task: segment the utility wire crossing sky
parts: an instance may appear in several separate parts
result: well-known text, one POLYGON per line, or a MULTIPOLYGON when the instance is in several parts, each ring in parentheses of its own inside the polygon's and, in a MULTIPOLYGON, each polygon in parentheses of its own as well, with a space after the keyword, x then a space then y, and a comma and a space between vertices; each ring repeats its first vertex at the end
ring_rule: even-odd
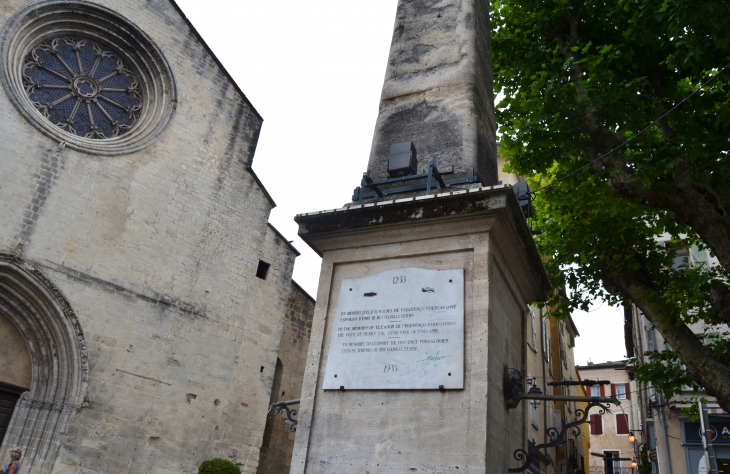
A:
MULTIPOLYGON (((180 7, 264 119, 253 167, 277 205, 270 218, 271 223, 291 241, 302 254, 296 261, 294 279, 316 299, 321 259, 297 235, 296 214, 340 207, 351 200, 353 190, 366 170, 393 30, 397 0, 370 0, 366 2, 325 0, 272 2, 216 0, 176 0, 180 7)), ((622 359, 624 352, 621 309, 604 306, 586 316, 573 315, 581 335, 576 342, 576 364, 622 359)))

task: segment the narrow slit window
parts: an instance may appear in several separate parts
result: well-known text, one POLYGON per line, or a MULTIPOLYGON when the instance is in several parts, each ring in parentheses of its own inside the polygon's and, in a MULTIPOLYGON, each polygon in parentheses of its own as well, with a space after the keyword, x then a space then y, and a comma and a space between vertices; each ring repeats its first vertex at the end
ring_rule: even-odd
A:
POLYGON ((258 266, 256 274, 257 277, 265 280, 267 276, 269 268, 270 268, 270 264, 260 260, 258 266))

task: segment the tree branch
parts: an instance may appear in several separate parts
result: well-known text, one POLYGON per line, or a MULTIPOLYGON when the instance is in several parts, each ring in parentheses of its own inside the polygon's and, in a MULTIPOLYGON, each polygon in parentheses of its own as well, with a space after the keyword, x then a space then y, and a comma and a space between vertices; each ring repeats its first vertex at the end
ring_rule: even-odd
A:
POLYGON ((621 294, 628 296, 654 325, 687 367, 688 373, 692 379, 705 388, 706 393, 716 398, 720 407, 730 412, 730 368, 713 358, 712 354, 700 341, 686 324, 680 320, 665 314, 659 301, 661 300, 655 289, 641 283, 638 277, 630 277, 608 270, 606 280, 614 290, 619 290, 621 294))

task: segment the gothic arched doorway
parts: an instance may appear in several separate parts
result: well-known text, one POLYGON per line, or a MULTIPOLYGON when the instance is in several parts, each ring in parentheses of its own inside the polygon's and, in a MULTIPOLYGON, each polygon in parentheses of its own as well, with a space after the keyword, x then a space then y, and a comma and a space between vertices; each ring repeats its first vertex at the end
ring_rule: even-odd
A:
MULTIPOLYGON (((29 474, 43 474, 51 472, 61 444, 61 435, 66 431, 70 418, 82 407, 88 376, 88 362, 84 336, 75 314, 61 292, 45 275, 32 265, 16 255, 0 253, 0 314, 16 328, 18 336, 24 339, 30 361, 30 372, 29 389, 20 395, 15 406, 0 449, 0 459, 8 459, 10 447, 18 446, 23 449, 24 473, 29 474)), ((16 363, 16 380, 22 380, 22 371, 16 363)), ((8 385, 18 388, 23 388, 17 381, 8 385)), ((0 361, 0 365, 11 365, 11 361, 0 361)))
POLYGON ((24 338, 17 327, 0 311, 0 445, 3 442, 11 417, 20 395, 25 392, 30 390, 32 375, 31 360, 24 338))

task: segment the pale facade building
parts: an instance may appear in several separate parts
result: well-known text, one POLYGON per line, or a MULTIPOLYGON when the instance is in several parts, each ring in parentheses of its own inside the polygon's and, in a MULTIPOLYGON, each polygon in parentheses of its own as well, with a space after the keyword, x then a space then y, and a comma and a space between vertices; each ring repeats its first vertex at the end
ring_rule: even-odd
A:
MULTIPOLYGON (((585 396, 584 386, 578 384, 580 379, 575 366, 573 350, 576 338, 580 335, 571 317, 563 321, 557 321, 544 316, 538 308, 530 307, 527 313, 526 375, 528 382, 527 391, 534 384, 546 395, 585 396), (558 382, 575 382, 568 385, 554 385, 558 382)), ((560 430, 568 423, 575 422, 588 403, 582 402, 547 401, 537 404, 528 400, 522 400, 522 409, 527 412, 526 435, 528 447, 551 442, 549 429, 553 428, 560 430)), ((544 473, 551 474, 572 474, 585 469, 589 446, 587 425, 581 425, 580 431, 576 436, 572 430, 567 431, 564 445, 543 450, 526 471, 534 474, 544 473)))
POLYGON ((11 446, 22 447, 22 474, 63 473, 193 473, 204 458, 228 458, 250 474, 258 470, 260 450, 291 450, 275 426, 266 431, 269 402, 298 397, 311 320, 311 300, 290 280, 297 250, 267 221, 274 202, 251 167, 263 120, 173 1, 65 0, 5 0, 0 5, 0 316, 0 462, 6 463, 11 446))
MULTIPOLYGON (((668 399, 664 395, 649 384, 639 384, 639 403, 645 416, 644 426, 641 435, 641 442, 656 453, 656 460, 652 462, 653 474, 668 472, 672 474, 697 474, 702 471, 700 465, 704 455, 699 421, 692 421, 683 411, 701 397, 708 400, 707 406, 713 435, 712 443, 717 459, 718 474, 730 474, 730 415, 719 406, 714 398, 702 392, 695 393, 692 387, 687 386, 681 394, 668 399)), ((625 339, 628 355, 636 358, 639 364, 647 360, 646 351, 660 351, 671 348, 658 331, 637 307, 633 306, 625 308, 625 339)), ((680 271, 685 266, 705 265, 712 266, 719 264, 717 259, 706 251, 693 248, 677 251, 674 260, 674 269, 680 271)), ((700 340, 709 341, 715 338, 726 337, 730 328, 726 326, 709 326, 701 322, 689 326, 692 331, 700 340)))
MULTIPOLYGON (((649 384, 640 384, 640 399, 646 418, 646 431, 642 433, 642 438, 649 448, 656 450, 656 461, 652 462, 654 474, 671 470, 672 474, 697 474, 701 472, 700 464, 704 454, 699 421, 693 421, 685 414, 683 409, 688 408, 700 397, 708 400, 707 406, 713 434, 712 444, 718 461, 718 473, 730 474, 730 415, 719 406, 714 398, 702 392, 695 393, 693 387, 687 386, 681 394, 668 399, 664 395, 649 384)), ((659 333, 636 307, 627 308, 627 321, 630 321, 632 338, 629 343, 633 345, 634 354, 639 361, 645 360, 644 352, 652 350, 663 350, 670 347, 659 333)), ((728 327, 708 327, 700 323, 689 326, 699 339, 719 337, 728 331, 728 327)))
POLYGON ((598 385, 587 385, 586 390, 589 396, 606 397, 613 397, 621 401, 620 408, 610 404, 611 412, 602 412, 598 407, 590 410, 590 436, 591 452, 586 473, 593 474, 635 474, 631 462, 638 459, 638 444, 630 442, 629 435, 638 432, 642 429, 641 412, 639 408, 636 383, 629 378, 629 369, 625 361, 592 364, 576 367, 583 381, 601 381, 610 383, 598 385))

